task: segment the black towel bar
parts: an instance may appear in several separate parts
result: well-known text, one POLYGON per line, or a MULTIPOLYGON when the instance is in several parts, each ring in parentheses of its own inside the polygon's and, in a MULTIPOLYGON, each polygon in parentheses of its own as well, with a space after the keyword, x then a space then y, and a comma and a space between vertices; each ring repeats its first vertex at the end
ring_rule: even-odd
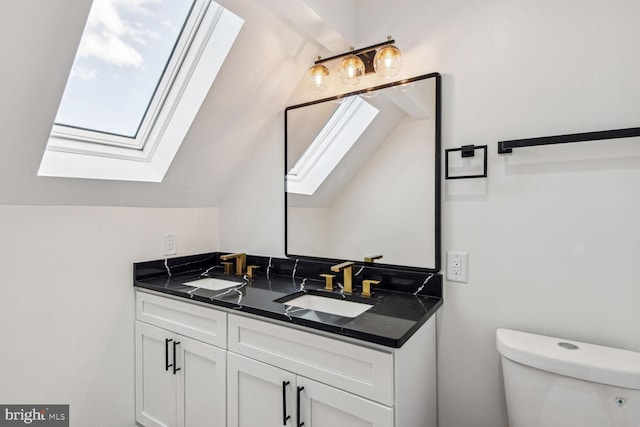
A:
POLYGON ((532 138, 515 140, 503 141, 498 142, 498 154, 511 153, 513 148, 517 148, 535 146, 577 142, 623 138, 636 137, 640 136, 640 127, 632 128, 603 131, 592 132, 572 134, 544 137, 532 138))

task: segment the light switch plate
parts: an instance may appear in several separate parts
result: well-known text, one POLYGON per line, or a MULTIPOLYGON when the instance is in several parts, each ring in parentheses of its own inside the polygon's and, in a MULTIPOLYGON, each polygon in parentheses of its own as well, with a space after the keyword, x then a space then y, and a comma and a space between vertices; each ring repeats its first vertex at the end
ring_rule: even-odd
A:
POLYGON ((465 252, 449 251, 447 253, 447 266, 446 277, 448 281, 462 282, 466 283, 468 280, 468 253, 465 252))

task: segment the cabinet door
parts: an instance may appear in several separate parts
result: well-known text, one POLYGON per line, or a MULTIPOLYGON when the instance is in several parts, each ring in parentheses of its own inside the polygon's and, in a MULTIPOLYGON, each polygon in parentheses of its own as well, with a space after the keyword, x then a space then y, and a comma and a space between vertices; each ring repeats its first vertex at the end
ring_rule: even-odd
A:
POLYGON ((295 403, 296 378, 294 374, 254 360, 229 352, 227 356, 228 410, 228 427, 267 427, 286 426, 293 427, 296 416, 295 412, 296 408, 295 403))
POLYGON ((388 407, 303 377, 297 377, 297 391, 300 395, 300 418, 299 423, 304 423, 304 427, 334 427, 338 426, 361 427, 393 427, 393 409, 388 407))
POLYGON ((178 370, 178 427, 224 427, 226 423, 226 351, 204 343, 183 336, 177 335, 176 344, 178 349, 176 365, 178 370))
POLYGON ((147 427, 172 427, 176 425, 177 411, 176 399, 177 383, 177 377, 173 373, 173 368, 167 366, 173 363, 172 346, 176 336, 172 333, 165 330, 136 320, 136 421, 147 427))

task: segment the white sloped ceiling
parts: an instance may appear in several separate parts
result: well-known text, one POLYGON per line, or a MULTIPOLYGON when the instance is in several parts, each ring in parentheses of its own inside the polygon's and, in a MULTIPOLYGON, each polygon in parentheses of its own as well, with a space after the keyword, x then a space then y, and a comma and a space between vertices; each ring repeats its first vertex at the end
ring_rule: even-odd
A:
POLYGON ((2 58, 0 67, 0 204, 29 205, 87 205, 181 207, 218 206, 233 183, 246 167, 251 153, 273 126, 281 126, 282 113, 307 68, 319 51, 346 44, 340 33, 314 12, 328 6, 326 2, 291 0, 284 2, 276 0, 224 0, 218 2, 244 19, 245 24, 163 182, 149 183, 38 177, 37 172, 41 159, 90 6, 91 0, 8 0, 0 3, 0 39, 2 58), (306 26, 311 18, 318 37, 312 37, 306 26), (297 8, 287 7, 296 2, 297 8))

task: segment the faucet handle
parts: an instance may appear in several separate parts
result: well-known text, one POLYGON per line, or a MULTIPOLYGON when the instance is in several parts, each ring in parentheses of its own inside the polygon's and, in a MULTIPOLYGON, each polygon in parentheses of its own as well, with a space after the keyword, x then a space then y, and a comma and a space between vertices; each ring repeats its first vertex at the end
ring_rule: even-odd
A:
POLYGON ((255 277, 255 270, 259 268, 261 266, 257 265, 248 265, 247 268, 247 278, 252 279, 255 277))
POLYGON ((221 262, 224 268, 224 274, 231 274, 232 270, 233 263, 231 262, 221 262))
POLYGON ((372 293, 371 290, 371 285, 375 285, 380 284, 380 280, 371 280, 367 279, 362 281, 362 291, 361 295, 366 297, 370 297, 372 293))
POLYGON ((372 256, 368 256, 364 257, 364 262, 369 263, 373 263, 375 260, 383 258, 383 255, 374 255, 372 256))
POLYGON ((324 289, 329 291, 333 291, 334 288, 333 279, 335 276, 336 275, 328 274, 320 274, 320 276, 325 278, 325 287, 324 289))

